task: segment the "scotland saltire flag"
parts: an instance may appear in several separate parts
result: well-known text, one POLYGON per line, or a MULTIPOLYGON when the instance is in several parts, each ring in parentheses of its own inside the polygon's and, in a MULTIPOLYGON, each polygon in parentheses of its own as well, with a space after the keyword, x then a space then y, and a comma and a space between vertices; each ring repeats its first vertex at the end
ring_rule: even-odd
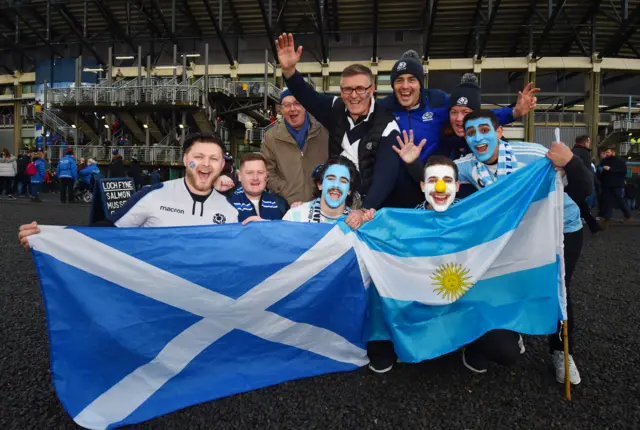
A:
POLYGON ((131 229, 42 227, 42 233, 30 238, 46 306, 54 386, 63 405, 79 426, 96 429, 109 428, 140 422, 194 404, 303 377, 355 369, 368 363, 362 338, 367 299, 367 275, 360 268, 353 246, 353 234, 345 234, 339 226, 267 222, 242 226, 238 224, 201 227, 131 229))
POLYGON ((368 339, 392 338, 399 359, 405 362, 416 362, 436 357, 455 350, 478 338, 489 330, 501 328, 528 334, 548 334, 556 331, 558 321, 564 319, 566 305, 564 281, 563 238, 563 181, 547 159, 536 162, 500 180, 499 184, 483 189, 443 212, 406 210, 383 210, 371 221, 357 230, 356 250, 367 267, 376 290, 372 290, 371 319, 368 339))

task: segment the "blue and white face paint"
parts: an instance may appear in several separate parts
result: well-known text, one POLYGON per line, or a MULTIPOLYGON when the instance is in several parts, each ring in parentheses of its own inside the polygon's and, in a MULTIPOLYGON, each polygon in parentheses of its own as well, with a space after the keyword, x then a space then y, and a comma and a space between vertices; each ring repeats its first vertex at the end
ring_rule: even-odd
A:
POLYGON ((488 118, 479 118, 466 121, 464 125, 465 129, 465 138, 469 147, 479 161, 485 163, 493 157, 498 147, 499 140, 495 129, 490 119, 488 118))
POLYGON ((337 165, 330 165, 324 175, 322 185, 322 197, 328 206, 335 209, 344 204, 349 193, 350 185, 350 176, 349 169, 345 166, 335 164, 337 165))
POLYGON ((191 169, 195 169, 196 165, 195 161, 192 160, 189 162, 189 166, 191 169))

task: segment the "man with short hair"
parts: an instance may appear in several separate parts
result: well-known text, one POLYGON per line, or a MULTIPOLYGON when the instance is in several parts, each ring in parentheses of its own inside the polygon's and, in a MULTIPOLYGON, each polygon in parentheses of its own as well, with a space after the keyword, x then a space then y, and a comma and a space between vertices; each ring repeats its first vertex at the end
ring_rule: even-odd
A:
POLYGON ((267 181, 267 164, 263 155, 256 152, 244 153, 240 161, 240 167, 237 174, 240 185, 227 193, 229 200, 238 211, 238 221, 244 224, 252 221, 271 220, 280 220, 290 207, 285 200, 278 195, 266 191, 267 181))
POLYGON ((74 184, 78 177, 78 170, 75 158, 73 156, 73 148, 68 148, 65 152, 65 156, 59 160, 56 170, 56 175, 59 181, 60 181, 61 189, 60 193, 61 203, 74 203, 73 188, 74 184))
MULTIPOLYGON (((576 136, 574 148, 571 150, 575 156, 580 159, 587 168, 590 176, 590 180, 595 187, 595 176, 592 171, 591 150, 591 140, 588 135, 582 135, 577 137, 576 136)), ((597 221, 590 211, 589 205, 586 199, 581 201, 576 202, 580 210, 580 214, 587 224, 592 233, 598 233, 601 229, 597 221)), ((593 191, 593 186, 592 191, 589 195, 591 195, 593 191)))
MULTIPOLYGON (((570 289, 572 275, 581 253, 583 240, 579 209, 574 202, 584 200, 591 190, 588 171, 584 165, 571 151, 567 146, 560 142, 553 142, 549 150, 539 144, 522 142, 506 142, 502 140, 503 130, 493 112, 486 110, 479 110, 466 115, 464 122, 467 143, 473 153, 455 161, 459 169, 460 181, 469 182, 479 189, 499 183, 500 179, 541 158, 548 158, 556 168, 566 174, 567 184, 565 188, 564 205, 564 254, 566 294, 569 336, 569 378, 572 384, 579 384, 581 379, 571 353, 574 346, 572 334, 575 327, 570 289)), ((565 373, 561 324, 558 323, 558 332, 548 337, 549 347, 556 373, 556 380, 564 383, 565 373)), ((467 367, 482 371, 482 363, 470 363, 467 356, 467 367)))
POLYGON ((627 205, 623 198, 627 168, 626 162, 620 157, 616 156, 616 148, 615 144, 602 146, 604 157, 598 167, 600 180, 602 188, 602 205, 600 212, 603 219, 603 228, 607 226, 611 219, 613 214, 613 201, 615 201, 623 212, 625 222, 631 219, 631 214, 627 205))
MULTIPOLYGON (((460 84, 450 96, 441 90, 423 88, 425 74, 419 54, 410 49, 395 63, 391 71, 391 83, 394 93, 381 100, 380 105, 392 111, 402 131, 413 131, 416 144, 421 144, 421 158, 423 162, 432 154, 450 155, 451 148, 441 148, 441 136, 449 121, 452 125, 453 136, 463 137, 462 122, 464 115, 473 110, 480 109, 481 93, 477 79, 473 73, 465 73, 460 84)), ((502 125, 507 124, 527 114, 537 101, 535 95, 540 90, 529 84, 518 95, 516 106, 512 108, 507 107, 493 110, 502 125)))
POLYGON ((288 89, 282 92, 280 98, 281 111, 284 119, 272 127, 265 133, 261 147, 261 152, 266 161, 268 172, 268 189, 273 193, 281 195, 291 204, 295 202, 304 202, 310 200, 314 193, 314 186, 311 175, 314 169, 319 165, 325 162, 328 156, 328 132, 315 118, 310 115, 288 89))
MULTIPOLYGON (((224 145, 218 137, 210 135, 196 134, 185 140, 183 147, 184 153, 183 160, 186 170, 186 177, 164 182, 142 189, 132 196, 124 205, 105 220, 94 224, 94 226, 113 227, 158 227, 204 225, 234 223, 238 221, 238 211, 226 199, 213 188, 213 184, 222 171, 224 164, 224 145)), ((24 248, 29 248, 27 237, 40 231, 35 221, 19 227, 19 239, 24 248)))
MULTIPOLYGON (((330 134, 329 155, 333 157, 341 155, 352 161, 358 170, 361 181, 359 189, 365 209, 387 207, 414 207, 421 199, 418 187, 408 175, 406 169, 394 155, 393 147, 399 134, 399 127, 391 113, 377 104, 374 97, 375 87, 371 70, 367 67, 359 64, 354 64, 344 69, 341 75, 341 97, 333 97, 319 94, 305 82, 301 74, 295 70, 302 54, 302 47, 295 48, 292 34, 282 34, 277 41, 278 57, 288 88, 305 109, 326 127, 330 134)), ((348 224, 353 228, 357 228, 362 223, 364 212, 360 210, 353 210, 348 218, 348 224)))

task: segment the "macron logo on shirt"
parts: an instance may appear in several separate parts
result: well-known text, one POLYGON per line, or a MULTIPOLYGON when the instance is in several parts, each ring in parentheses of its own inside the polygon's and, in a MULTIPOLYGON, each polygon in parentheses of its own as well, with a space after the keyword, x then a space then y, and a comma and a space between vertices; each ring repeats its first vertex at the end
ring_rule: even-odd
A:
POLYGON ((160 210, 163 211, 171 212, 175 213, 184 214, 184 210, 181 209, 168 207, 164 206, 160 206, 160 210))

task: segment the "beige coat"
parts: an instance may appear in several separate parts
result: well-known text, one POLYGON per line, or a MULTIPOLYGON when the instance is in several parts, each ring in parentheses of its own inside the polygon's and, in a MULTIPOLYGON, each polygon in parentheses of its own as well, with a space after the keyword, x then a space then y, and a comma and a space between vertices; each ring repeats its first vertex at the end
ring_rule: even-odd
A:
POLYGON ((310 125, 304 150, 301 152, 294 139, 286 128, 283 120, 269 130, 265 135, 261 147, 261 152, 267 161, 268 177, 268 189, 273 193, 279 194, 287 200, 289 204, 297 201, 304 202, 312 200, 315 187, 312 178, 312 174, 317 165, 326 163, 328 156, 328 131, 310 115, 310 125))

